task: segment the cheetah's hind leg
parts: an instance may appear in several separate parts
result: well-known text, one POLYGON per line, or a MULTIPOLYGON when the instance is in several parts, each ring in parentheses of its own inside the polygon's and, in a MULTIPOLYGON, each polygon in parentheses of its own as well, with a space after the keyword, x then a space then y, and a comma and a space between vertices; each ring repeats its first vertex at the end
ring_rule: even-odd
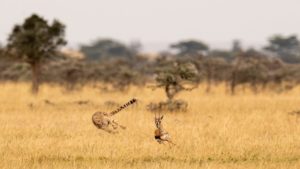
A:
POLYGON ((119 131, 108 129, 110 128, 103 128, 101 129, 111 134, 117 134, 118 132, 119 131))

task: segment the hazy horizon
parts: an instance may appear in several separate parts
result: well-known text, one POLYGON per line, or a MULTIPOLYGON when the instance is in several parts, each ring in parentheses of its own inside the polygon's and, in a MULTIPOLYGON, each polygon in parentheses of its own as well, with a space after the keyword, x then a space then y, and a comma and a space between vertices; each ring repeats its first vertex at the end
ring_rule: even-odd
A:
POLYGON ((299 2, 295 0, 279 0, 275 2, 274 0, 254 0, 250 1, 234 0, 221 1, 213 0, 166 0, 162 1, 156 0, 149 1, 143 0, 127 0, 129 1, 105 0, 75 1, 67 0, 63 1, 55 0, 43 0, 39 1, 33 0, 5 0, 1 3, 0 12, 0 42, 4 44, 14 25, 22 23, 24 19, 34 13, 41 15, 50 22, 55 18, 67 25, 66 38, 72 48, 82 44, 87 44, 99 38, 113 38, 125 43, 132 41, 139 40, 144 46, 144 51, 151 51, 155 52, 161 50, 166 49, 168 44, 181 40, 190 39, 197 39, 205 42, 213 48, 228 48, 231 44, 232 40, 239 39, 247 46, 259 47, 266 43, 269 36, 276 34, 288 35, 293 34, 300 35, 300 24, 297 19, 300 17, 299 2))

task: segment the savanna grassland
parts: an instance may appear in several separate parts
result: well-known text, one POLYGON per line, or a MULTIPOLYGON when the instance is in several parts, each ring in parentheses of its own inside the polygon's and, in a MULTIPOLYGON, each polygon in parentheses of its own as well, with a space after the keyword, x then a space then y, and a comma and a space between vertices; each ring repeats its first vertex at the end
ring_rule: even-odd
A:
POLYGON ((279 169, 283 168, 296 169, 300 168, 300 125, 296 115, 289 115, 289 111, 300 110, 300 89, 296 89, 287 93, 277 94, 270 92, 254 94, 247 92, 241 92, 234 96, 227 95, 222 86, 216 88, 209 94, 205 94, 202 87, 191 92, 181 93, 178 98, 187 100, 189 104, 188 112, 182 113, 166 113, 163 122, 165 127, 171 135, 177 146, 171 148, 167 145, 160 145, 154 139, 154 115, 146 110, 146 106, 149 102, 166 100, 162 90, 153 91, 147 88, 138 88, 132 87, 127 93, 117 92, 104 92, 88 86, 77 92, 67 92, 57 86, 44 85, 36 98, 29 93, 29 84, 23 83, 17 84, 7 83, 0 86, 0 168, 6 169, 23 168, 32 168, 36 169, 51 168, 59 169, 74 168, 99 168, 103 169, 110 168, 166 168, 170 169, 211 168, 221 169, 226 168, 238 168, 245 169, 252 168, 269 169, 274 168, 279 169), (124 125, 128 128, 115 135, 110 135, 96 128, 91 121, 92 114, 96 111, 109 111, 116 107, 103 104, 107 101, 114 101, 121 104, 126 102, 133 97, 139 100, 138 104, 119 113, 115 117, 119 123, 124 125), (78 101, 88 101, 83 104, 78 104, 78 101))

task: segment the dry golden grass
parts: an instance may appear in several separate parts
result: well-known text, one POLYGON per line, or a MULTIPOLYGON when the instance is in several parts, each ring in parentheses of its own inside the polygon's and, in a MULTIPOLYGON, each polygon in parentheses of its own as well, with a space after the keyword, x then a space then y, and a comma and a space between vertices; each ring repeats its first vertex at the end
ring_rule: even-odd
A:
POLYGON ((128 93, 105 93, 95 89, 87 87, 81 91, 67 93, 58 87, 43 86, 40 94, 36 98, 30 95, 28 84, 8 84, 0 84, 1 91, 0 99, 0 168, 10 169, 15 168, 56 168, 60 169, 73 168, 165 168, 169 169, 198 168, 214 168, 218 169, 231 168, 237 168, 246 169, 250 168, 271 169, 285 168, 294 169, 300 168, 300 125, 296 117, 287 113, 294 110, 300 110, 300 97, 299 90, 284 94, 277 95, 268 92, 255 95, 249 93, 231 96, 225 94, 222 87, 215 88, 213 93, 208 95, 203 93, 203 88, 180 94, 179 98, 187 100, 190 104, 188 113, 166 114, 164 121, 165 127, 169 132, 177 146, 172 148, 166 145, 160 145, 155 141, 153 135, 154 129, 153 114, 145 110, 145 105, 152 101, 159 101, 165 99, 164 93, 160 90, 152 91, 148 89, 132 88, 128 93), (106 101, 113 100, 120 103, 124 103, 133 97, 140 99, 139 104, 116 115, 116 119, 128 129, 116 135, 110 135, 94 127, 91 121, 91 115, 98 110, 108 111, 109 109, 102 104, 106 101), (80 105, 73 103, 80 100, 88 100, 92 103, 85 105, 80 105), (45 103, 45 100, 50 100, 54 105, 45 103))

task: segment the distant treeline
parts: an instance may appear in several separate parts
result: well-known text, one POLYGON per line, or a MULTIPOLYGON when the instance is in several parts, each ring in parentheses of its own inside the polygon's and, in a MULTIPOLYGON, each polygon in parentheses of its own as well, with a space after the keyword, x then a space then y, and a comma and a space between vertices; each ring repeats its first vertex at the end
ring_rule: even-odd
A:
POLYGON ((191 40, 181 41, 170 45, 170 50, 155 54, 140 53, 142 46, 140 42, 134 42, 129 45, 126 45, 116 40, 110 39, 100 39, 89 45, 82 45, 79 51, 85 57, 78 58, 64 52, 60 52, 59 47, 67 44, 64 38, 65 30, 65 26, 60 22, 56 20, 50 24, 43 18, 35 14, 25 19, 24 24, 16 25, 8 38, 7 46, 0 46, 0 81, 27 81, 32 80, 33 86, 33 92, 37 92, 40 83, 51 83, 62 84, 69 90, 74 90, 86 84, 107 84, 107 90, 126 90, 129 85, 138 85, 143 86, 152 82, 156 83, 158 88, 161 83, 165 88, 169 85, 175 87, 171 90, 177 90, 176 86, 181 87, 186 84, 178 85, 184 79, 188 79, 192 69, 193 79, 193 84, 205 83, 207 87, 206 91, 209 92, 214 85, 219 83, 223 83, 227 84, 229 91, 234 94, 237 86, 248 86, 255 92, 265 89, 273 89, 277 92, 285 91, 291 89, 300 82, 300 42, 297 37, 293 35, 285 37, 286 36, 274 35, 268 41, 268 45, 259 50, 253 49, 244 49, 239 41, 234 41, 231 49, 227 50, 210 49, 208 45, 203 42, 196 40, 191 40))

